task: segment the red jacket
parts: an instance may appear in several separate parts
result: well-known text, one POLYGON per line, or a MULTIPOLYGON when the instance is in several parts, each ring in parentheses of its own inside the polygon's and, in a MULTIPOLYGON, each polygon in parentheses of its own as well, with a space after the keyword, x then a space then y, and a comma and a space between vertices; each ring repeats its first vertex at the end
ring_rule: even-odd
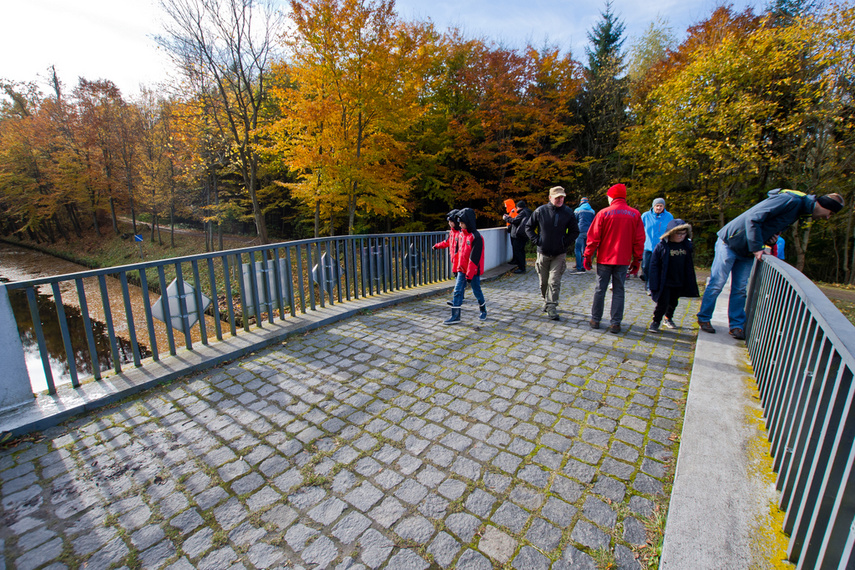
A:
POLYGON ((597 213, 588 231, 587 240, 584 256, 592 259, 595 253, 598 263, 606 265, 630 265, 634 262, 640 264, 642 259, 645 239, 644 229, 639 211, 628 206, 625 199, 618 198, 613 200, 611 205, 597 213))
POLYGON ((461 271, 460 265, 459 254, 462 243, 462 236, 463 232, 459 230, 450 229, 448 238, 434 245, 434 249, 443 249, 448 248, 450 249, 449 253, 450 257, 452 274, 461 271))
POLYGON ((459 257, 461 261, 461 266, 460 271, 464 272, 467 279, 471 280, 476 275, 482 275, 484 271, 484 245, 483 238, 477 231, 473 233, 465 232, 461 232, 463 239, 462 247, 459 257))

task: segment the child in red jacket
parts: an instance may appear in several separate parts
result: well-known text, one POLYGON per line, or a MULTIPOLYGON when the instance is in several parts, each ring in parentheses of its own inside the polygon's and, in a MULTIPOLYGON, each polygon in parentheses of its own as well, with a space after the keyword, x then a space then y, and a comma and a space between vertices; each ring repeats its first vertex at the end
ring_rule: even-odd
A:
POLYGON ((458 254, 459 264, 459 269, 453 295, 451 317, 442 323, 450 326, 461 322, 460 315, 466 284, 471 284, 473 293, 479 304, 481 321, 486 320, 487 316, 485 299, 480 284, 480 278, 484 270, 484 240, 476 228, 476 220, 474 211, 469 208, 465 208, 459 212, 459 218, 462 234, 462 246, 458 254))
POLYGON ((459 264, 459 251, 461 244, 461 233, 458 221, 459 210, 453 209, 447 215, 447 219, 449 226, 449 230, 447 239, 432 245, 433 249, 449 249, 452 274, 456 275, 460 271, 459 264))

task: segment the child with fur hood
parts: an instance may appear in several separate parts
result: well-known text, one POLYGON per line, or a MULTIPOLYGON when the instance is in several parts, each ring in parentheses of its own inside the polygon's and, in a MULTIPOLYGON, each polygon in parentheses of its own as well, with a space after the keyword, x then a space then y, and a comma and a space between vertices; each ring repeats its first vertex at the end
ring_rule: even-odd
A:
POLYGON ((648 330, 653 333, 658 333, 663 316, 666 328, 677 329, 672 319, 680 297, 700 297, 693 261, 693 245, 691 239, 691 225, 680 219, 674 219, 667 224, 666 230, 652 252, 648 282, 652 298, 656 303, 652 321, 648 330))

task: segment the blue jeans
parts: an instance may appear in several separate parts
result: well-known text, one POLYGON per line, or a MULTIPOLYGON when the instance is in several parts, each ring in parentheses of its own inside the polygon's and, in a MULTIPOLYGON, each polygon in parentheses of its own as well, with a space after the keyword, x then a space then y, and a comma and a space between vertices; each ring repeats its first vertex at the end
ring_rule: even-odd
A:
POLYGON ((583 256, 586 243, 587 232, 583 233, 580 233, 575 242, 575 251, 576 271, 583 271, 583 256))
POLYGON ((716 305, 717 299, 729 276, 731 276, 731 289, 728 308, 729 329, 739 328, 744 330, 746 319, 746 294, 748 282, 754 262, 754 257, 744 257, 736 254, 719 238, 715 246, 715 255, 711 270, 710 279, 705 289, 697 319, 702 322, 710 322, 716 305))
POLYGON ((620 325, 624 314, 625 298, 625 283, 628 265, 608 265, 597 263, 596 268, 597 275, 591 314, 593 321, 599 323, 603 315, 605 297, 610 281, 613 285, 610 315, 610 325, 620 325))
MULTIPOLYGON (((466 287, 467 283, 465 274, 462 272, 458 272, 453 294, 453 298, 452 302, 454 308, 459 308, 462 304, 464 296, 464 291, 466 287)), ((486 302, 480 285, 480 276, 477 275, 472 278, 471 284, 472 291, 480 306, 486 302)))
POLYGON ((652 250, 645 250, 643 253, 641 268, 641 277, 645 282, 645 289, 649 291, 649 268, 652 256, 652 250))

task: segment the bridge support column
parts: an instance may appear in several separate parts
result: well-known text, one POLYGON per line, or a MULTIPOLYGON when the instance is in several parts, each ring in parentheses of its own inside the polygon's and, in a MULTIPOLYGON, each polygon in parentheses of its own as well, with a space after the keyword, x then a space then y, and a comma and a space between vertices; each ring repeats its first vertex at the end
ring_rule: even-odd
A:
POLYGON ((23 348, 21 343, 5 284, 0 284, 0 363, 2 363, 2 372, 0 372, 0 410, 17 407, 33 400, 33 396, 25 360, 23 348))

